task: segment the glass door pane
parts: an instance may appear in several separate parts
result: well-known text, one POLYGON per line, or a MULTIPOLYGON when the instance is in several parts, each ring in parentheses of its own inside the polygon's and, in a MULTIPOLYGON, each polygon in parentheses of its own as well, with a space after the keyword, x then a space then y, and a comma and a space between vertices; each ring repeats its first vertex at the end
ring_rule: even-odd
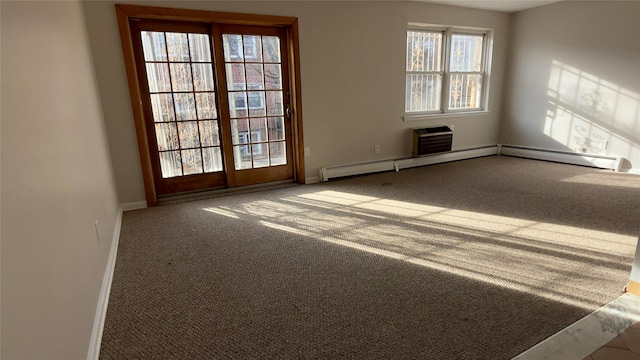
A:
POLYGON ((142 46, 153 119, 162 178, 171 178, 189 175, 222 172, 223 168, 219 127, 218 111, 215 98, 214 74, 210 38, 208 34, 158 31, 141 31, 142 46))
POLYGON ((262 168, 273 166, 287 165, 286 142, 284 123, 285 110, 282 71, 282 58, 280 50, 280 38, 276 36, 236 34, 223 34, 224 66, 227 82, 232 144, 235 170, 242 170, 262 168))

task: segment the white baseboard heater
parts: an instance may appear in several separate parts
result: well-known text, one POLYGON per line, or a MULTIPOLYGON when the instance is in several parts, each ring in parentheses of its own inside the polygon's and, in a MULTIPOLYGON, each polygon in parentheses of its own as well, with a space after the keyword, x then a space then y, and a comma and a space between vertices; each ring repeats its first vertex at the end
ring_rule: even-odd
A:
POLYGON ((529 147, 500 144, 452 151, 432 155, 398 159, 335 166, 321 167, 319 171, 319 178, 322 182, 337 178, 387 171, 398 171, 403 169, 441 163, 475 158, 494 155, 501 155, 548 161, 620 171, 624 159, 619 157, 591 154, 585 154, 529 147))
POLYGON ((594 154, 587 154, 538 148, 509 145, 498 145, 498 154, 503 155, 556 162, 593 167, 605 169, 610 169, 616 171, 620 171, 621 169, 623 158, 617 157, 594 154))
POLYGON ((498 154, 496 145, 459 150, 427 156, 415 157, 391 160, 387 160, 346 165, 323 167, 319 169, 320 181, 328 181, 329 179, 380 172, 404 169, 409 168, 428 165, 480 157, 494 155, 498 154))

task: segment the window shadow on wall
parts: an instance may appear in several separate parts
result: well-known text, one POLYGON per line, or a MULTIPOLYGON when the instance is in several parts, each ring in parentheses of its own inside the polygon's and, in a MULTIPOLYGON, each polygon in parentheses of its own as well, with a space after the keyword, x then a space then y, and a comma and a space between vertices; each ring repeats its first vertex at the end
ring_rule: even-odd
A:
MULTIPOLYGON (((632 158, 640 152, 640 95, 635 92, 570 65, 553 59, 547 90, 549 107, 547 111, 544 129, 545 134, 574 151, 591 154, 599 154, 632 158)), ((622 168, 630 169, 631 164, 626 161, 622 168)))

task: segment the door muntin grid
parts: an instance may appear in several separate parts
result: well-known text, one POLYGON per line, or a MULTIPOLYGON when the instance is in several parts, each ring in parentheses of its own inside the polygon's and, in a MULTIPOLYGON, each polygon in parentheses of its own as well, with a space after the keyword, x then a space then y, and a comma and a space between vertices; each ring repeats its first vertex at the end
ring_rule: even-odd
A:
POLYGON ((284 97, 282 69, 282 61, 280 49, 280 37, 274 36, 223 34, 224 57, 228 96, 234 163, 235 170, 241 170, 283 165, 287 165, 285 124, 284 97))
POLYGON ((141 31, 142 46, 153 119, 156 143, 159 157, 162 178, 169 178, 195 174, 222 172, 223 168, 219 126, 210 38, 208 34, 156 31, 141 31))

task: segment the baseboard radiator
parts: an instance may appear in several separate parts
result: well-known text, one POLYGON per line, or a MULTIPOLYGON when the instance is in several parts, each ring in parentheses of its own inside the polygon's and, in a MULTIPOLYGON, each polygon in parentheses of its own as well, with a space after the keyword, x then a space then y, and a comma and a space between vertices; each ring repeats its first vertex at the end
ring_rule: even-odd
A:
POLYGON ((608 169, 616 171, 620 171, 621 169, 623 158, 617 157, 594 154, 586 154, 564 151, 560 151, 530 147, 507 145, 498 145, 498 154, 502 155, 557 162, 562 163, 608 169))
POLYGON ((492 145, 488 146, 458 150, 426 156, 415 157, 381 161, 335 166, 323 167, 319 169, 320 181, 327 181, 331 179, 379 172, 390 171, 435 164, 474 158, 488 156, 497 154, 497 145, 492 145))

